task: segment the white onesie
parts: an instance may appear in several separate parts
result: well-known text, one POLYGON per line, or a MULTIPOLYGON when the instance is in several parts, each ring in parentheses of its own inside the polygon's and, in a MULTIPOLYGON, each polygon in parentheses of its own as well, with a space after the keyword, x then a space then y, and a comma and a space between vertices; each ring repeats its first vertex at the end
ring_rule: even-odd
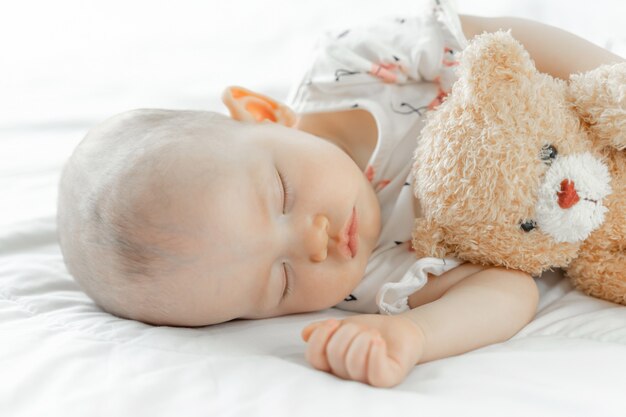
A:
POLYGON ((386 18, 368 26, 327 32, 318 40, 311 65, 300 82, 291 91, 286 103, 301 114, 344 110, 358 108, 368 110, 376 121, 378 132, 377 144, 364 172, 376 191, 381 208, 382 230, 361 282, 345 300, 335 306, 340 309, 363 313, 397 314, 408 310, 408 296, 423 287, 427 281, 427 273, 438 275, 461 264, 460 260, 452 259, 424 258, 417 260, 411 246, 411 234, 414 222, 411 167, 413 153, 424 122, 424 114, 438 105, 450 90, 455 78, 456 55, 467 44, 457 15, 443 0, 433 1, 425 11, 418 16, 386 18))

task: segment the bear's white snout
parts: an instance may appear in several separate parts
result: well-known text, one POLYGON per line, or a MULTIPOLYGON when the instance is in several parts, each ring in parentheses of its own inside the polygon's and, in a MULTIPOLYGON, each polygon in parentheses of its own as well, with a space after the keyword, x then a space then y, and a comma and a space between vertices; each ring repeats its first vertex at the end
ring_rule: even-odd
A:
POLYGON ((609 172, 607 166, 601 161, 588 152, 577 154, 559 156, 553 161, 545 176, 539 190, 538 197, 535 207, 535 220, 539 229, 553 237, 555 241, 572 243, 586 239, 590 233, 602 224, 607 209, 602 203, 602 199, 611 193, 609 172))

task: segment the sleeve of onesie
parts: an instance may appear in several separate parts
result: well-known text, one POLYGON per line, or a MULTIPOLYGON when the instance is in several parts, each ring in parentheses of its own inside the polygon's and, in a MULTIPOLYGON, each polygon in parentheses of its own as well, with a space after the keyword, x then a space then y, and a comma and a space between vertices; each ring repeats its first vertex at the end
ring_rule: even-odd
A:
POLYGON ((311 61, 307 66, 303 79, 290 90, 287 101, 297 111, 303 111, 302 104, 325 100, 329 100, 333 97, 360 96, 369 97, 395 84, 430 83, 437 86, 437 97, 427 104, 429 109, 436 107, 451 90, 452 85, 456 78, 455 71, 458 61, 458 54, 467 44, 458 16, 445 0, 430 0, 423 9, 412 15, 380 18, 370 24, 325 32, 317 41, 311 61))
POLYGON ((416 260, 399 282, 390 282, 383 285, 377 294, 376 298, 376 302, 379 308, 379 313, 389 315, 399 314, 409 310, 408 301, 408 297, 415 292, 423 287, 428 282, 428 273, 438 276, 451 269, 455 268, 464 262, 453 258, 436 258, 429 257, 416 260))
POLYGON ((458 16, 444 0, 435 0, 421 13, 415 16, 382 18, 367 26, 360 26, 340 31, 328 31, 318 42, 317 47, 320 51, 309 81, 315 84, 330 84, 345 83, 349 84, 378 82, 391 83, 399 83, 427 81, 436 81, 444 69, 455 65, 456 60, 455 56, 466 44, 458 16))

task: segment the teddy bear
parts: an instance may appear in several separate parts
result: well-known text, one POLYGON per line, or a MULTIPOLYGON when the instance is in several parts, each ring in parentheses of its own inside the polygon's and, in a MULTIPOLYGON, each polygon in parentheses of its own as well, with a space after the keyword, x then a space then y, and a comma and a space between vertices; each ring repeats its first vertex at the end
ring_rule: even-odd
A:
POLYGON ((414 154, 412 170, 414 191, 422 206, 423 216, 415 221, 412 244, 417 256, 454 257, 477 264, 502 266, 525 271, 535 277, 552 268, 562 268, 575 287, 592 296, 626 305, 626 63, 606 65, 585 73, 573 74, 568 82, 538 71, 528 53, 508 30, 476 35, 462 53, 455 82, 451 93, 435 111, 429 113, 414 154))

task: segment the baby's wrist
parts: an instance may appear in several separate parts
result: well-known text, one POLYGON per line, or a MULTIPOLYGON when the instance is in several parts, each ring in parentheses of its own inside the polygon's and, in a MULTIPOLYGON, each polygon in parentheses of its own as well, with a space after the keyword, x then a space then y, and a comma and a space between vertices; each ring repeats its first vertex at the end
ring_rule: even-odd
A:
POLYGON ((397 315, 391 316, 398 324, 398 326, 403 334, 405 335, 405 339, 411 347, 411 351, 415 358, 414 364, 417 364, 423 355, 426 342, 426 333, 422 325, 418 320, 414 320, 413 316, 403 313, 402 313, 397 315))
POLYGON ((410 328, 413 329, 413 332, 417 333, 419 338, 425 338, 425 331, 420 320, 415 319, 414 315, 408 314, 409 312, 393 315, 394 318, 406 323, 410 323, 410 328))

